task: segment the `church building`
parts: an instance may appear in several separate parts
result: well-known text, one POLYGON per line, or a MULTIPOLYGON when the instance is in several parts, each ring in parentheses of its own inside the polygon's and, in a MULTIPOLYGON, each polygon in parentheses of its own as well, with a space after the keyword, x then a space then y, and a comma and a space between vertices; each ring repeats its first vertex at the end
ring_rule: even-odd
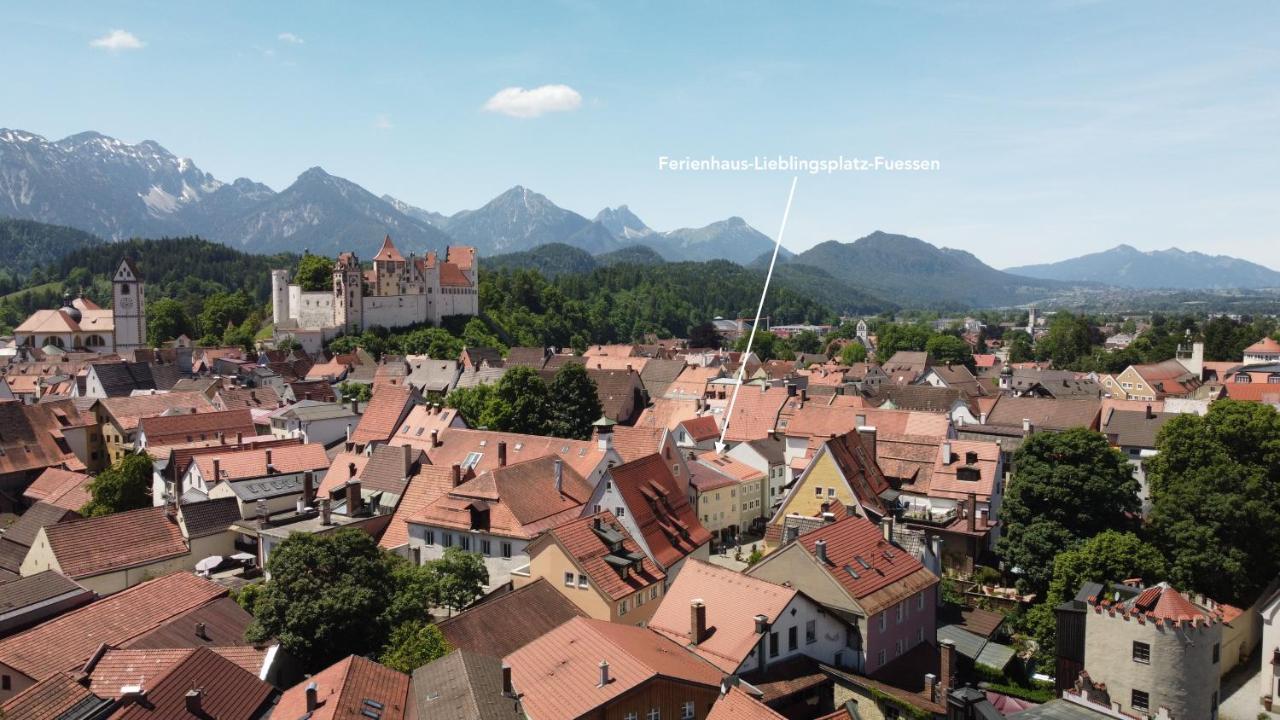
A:
POLYGON ((111 309, 104 309, 87 298, 65 297, 62 308, 37 310, 14 330, 17 346, 39 348, 51 347, 66 350, 127 354, 145 346, 146 330, 144 283, 133 262, 126 257, 121 263, 113 276, 113 300, 111 309))
POLYGON ((273 320, 277 339, 292 337, 307 351, 317 351, 326 341, 344 333, 357 334, 375 326, 391 329, 429 322, 437 326, 449 315, 478 315, 478 260, 475 247, 450 246, 441 260, 433 250, 422 257, 411 254, 406 260, 388 235, 372 261, 372 269, 365 270, 357 256, 350 252, 340 254, 333 268, 333 284, 330 290, 304 291, 299 284, 290 283, 287 269, 272 270, 273 320))

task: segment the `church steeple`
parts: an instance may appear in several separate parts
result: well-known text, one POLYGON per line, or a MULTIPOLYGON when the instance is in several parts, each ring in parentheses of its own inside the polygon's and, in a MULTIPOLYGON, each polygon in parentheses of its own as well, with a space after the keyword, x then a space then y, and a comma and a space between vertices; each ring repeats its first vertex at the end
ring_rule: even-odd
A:
POLYGON ((112 312, 114 324, 113 333, 114 338, 113 347, 114 352, 124 354, 145 347, 146 332, 144 282, 130 258, 124 258, 113 276, 113 297, 112 312))

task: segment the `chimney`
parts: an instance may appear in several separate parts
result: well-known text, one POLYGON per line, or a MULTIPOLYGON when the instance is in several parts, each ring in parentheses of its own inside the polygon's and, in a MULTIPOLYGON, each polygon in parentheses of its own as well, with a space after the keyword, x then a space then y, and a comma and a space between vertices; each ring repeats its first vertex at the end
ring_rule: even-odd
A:
POLYGON ((1145 415, 1146 419, 1150 420, 1155 418, 1155 415, 1152 409, 1152 404, 1147 404, 1145 408, 1145 415))
POLYGON ((940 656, 939 697, 945 697, 952 688, 954 681, 954 675, 956 664, 955 657, 956 649, 954 641, 949 639, 940 640, 940 656))
POLYGON ((824 564, 829 564, 829 560, 827 554, 827 544, 825 540, 817 540, 815 544, 815 553, 818 561, 824 564))
POLYGON ((599 664, 599 683, 598 687, 602 688, 608 685, 611 681, 609 673, 609 663, 605 660, 601 660, 599 664))
POLYGON ((952 447, 950 441, 942 443, 941 449, 943 465, 948 467, 952 462, 952 447))
POLYGON ((499 440, 497 444, 497 454, 499 467, 505 467, 507 463, 507 444, 505 440, 499 440))
POLYGON ((205 622, 195 622, 195 636, 204 640, 210 639, 207 633, 205 622))
POLYGON ((1034 431, 1034 426, 1032 422, 1029 418, 1023 418, 1022 425, 1023 423, 1023 435, 1031 435, 1034 431))
POLYGON ((362 505, 361 490, 361 484, 359 480, 351 479, 346 485, 346 492, 347 512, 348 516, 353 517, 359 513, 362 505))
POLYGON ((348 463, 348 474, 349 480, 354 479, 357 475, 357 465, 353 462, 348 463))
POLYGON ((754 626, 755 634, 763 635, 768 629, 768 619, 766 615, 760 614, 754 615, 754 626))
POLYGON ((194 688, 186 692, 185 697, 185 706, 188 713, 197 717, 203 717, 204 715, 201 707, 203 690, 199 688, 194 688))
POLYGON ((301 499, 303 508, 310 506, 313 498, 314 488, 314 476, 312 471, 308 471, 304 473, 303 495, 301 499))
POLYGON ((876 456, 877 450, 877 430, 875 426, 857 426, 857 431, 873 460, 876 456))
POLYGON ((314 712, 318 707, 318 690, 316 682, 313 681, 308 683, 305 690, 306 706, 307 712, 314 712))
POLYGON ((320 498, 318 502, 320 511, 320 515, 321 525, 326 526, 331 525, 331 502, 329 498, 320 498))
POLYGON ((562 495, 563 489, 563 460, 558 458, 554 462, 554 486, 557 493, 562 495))
POLYGON ((510 665, 504 662, 502 665, 502 678, 503 688, 502 693, 504 697, 513 698, 515 695, 512 679, 512 669, 510 665))
POLYGON ((221 472, 220 459, 215 457, 212 461, 213 469, 213 478, 211 482, 215 483, 219 481, 221 477, 221 472))
POLYGON ((695 645, 699 644, 706 639, 706 607, 703 600, 694 598, 691 602, 690 606, 691 616, 691 622, 689 634, 690 643, 695 645))
POLYGON ((359 415, 359 400, 354 398, 350 399, 350 407, 352 414, 359 415))
POLYGON ((797 395, 798 387, 793 383, 786 383, 786 393, 788 397, 794 397, 797 395))
POLYGON ((826 511, 822 513, 822 518, 823 524, 831 524, 835 522, 835 516, 833 512, 826 511))
POLYGON ((258 527, 263 528, 268 525, 268 511, 266 502, 262 498, 256 501, 255 505, 258 527))
POLYGON ((988 415, 986 411, 980 412, 979 420, 979 424, 985 425, 987 422, 988 415))
POLYGON ((974 493, 969 493, 967 498, 966 505, 967 509, 966 516, 967 514, 966 523, 968 532, 972 533, 975 532, 976 514, 976 497, 974 493))
POLYGON ((239 431, 236 434, 236 444, 239 445, 243 443, 243 433, 239 431))
POLYGON ((431 447, 436 448, 440 446, 439 437, 439 431, 434 429, 430 433, 431 443, 431 447))
POLYGON ((452 486, 456 487, 461 484, 461 465, 456 463, 451 466, 452 480, 452 486))
POLYGON ((924 696, 929 700, 936 703, 938 699, 935 693, 936 689, 936 683, 937 677, 932 673, 926 673, 924 679, 924 696))
POLYGON ((612 446, 612 426, 607 423, 595 426, 598 448, 601 451, 608 451, 612 446))
POLYGON ((411 472, 414 460, 414 448, 409 445, 402 446, 403 454, 403 477, 408 478, 411 472))
POLYGON ((894 519, 892 515, 886 515, 880 519, 880 525, 883 537, 888 542, 892 542, 893 540, 894 519))
POLYGON ((799 399, 802 404, 807 401, 807 388, 800 388, 798 392, 799 392, 799 399))
POLYGON ((269 474, 273 472, 272 463, 273 457, 272 450, 268 448, 269 449, 265 449, 264 454, 265 462, 267 467, 267 471, 269 474))

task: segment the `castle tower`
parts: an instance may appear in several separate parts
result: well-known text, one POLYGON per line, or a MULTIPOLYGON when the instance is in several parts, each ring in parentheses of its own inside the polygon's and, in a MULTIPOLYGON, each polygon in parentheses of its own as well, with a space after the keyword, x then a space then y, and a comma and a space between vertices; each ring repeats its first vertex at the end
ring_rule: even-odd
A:
POLYGON ((288 280, 288 269, 272 269, 271 273, 272 287, 272 320, 275 325, 279 326, 286 322, 290 316, 288 280))
POLYGON ((112 310, 114 325, 114 351, 118 353, 127 353, 145 347, 146 333, 144 284, 140 275, 130 259, 124 258, 113 277, 113 299, 112 310))
POLYGON ((856 326, 856 337, 860 340, 862 340, 864 345, 868 339, 868 327, 864 319, 860 319, 856 326))
POLYGON ((343 329, 346 333, 357 334, 363 331, 363 273, 358 258, 352 253, 341 253, 334 268, 334 303, 333 308, 335 325, 343 329))

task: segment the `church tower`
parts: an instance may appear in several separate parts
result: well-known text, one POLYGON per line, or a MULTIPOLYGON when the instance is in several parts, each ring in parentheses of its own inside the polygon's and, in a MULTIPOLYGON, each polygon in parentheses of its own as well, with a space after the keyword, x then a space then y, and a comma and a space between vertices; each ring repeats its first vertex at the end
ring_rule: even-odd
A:
POLYGON ((112 310, 114 325, 114 352, 123 354, 145 347, 146 331, 144 285, 141 277, 130 259, 124 258, 113 277, 113 299, 112 310))

